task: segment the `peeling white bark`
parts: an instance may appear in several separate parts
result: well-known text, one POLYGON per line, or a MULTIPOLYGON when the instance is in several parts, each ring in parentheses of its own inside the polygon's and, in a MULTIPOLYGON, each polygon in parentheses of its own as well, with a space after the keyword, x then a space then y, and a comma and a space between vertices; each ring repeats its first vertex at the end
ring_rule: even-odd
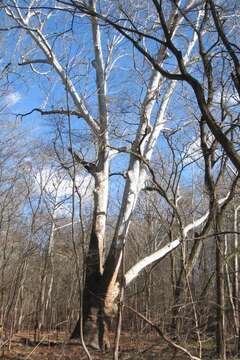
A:
MULTIPOLYGON (((141 145, 140 153, 146 161, 150 161, 152 156, 153 151, 161 132, 165 125, 167 119, 166 116, 166 112, 172 95, 177 84, 177 81, 171 81, 167 90, 162 100, 162 102, 157 114, 153 127, 150 126, 151 118, 156 99, 161 87, 162 76, 157 71, 153 70, 149 83, 148 89, 142 107, 141 121, 138 130, 135 142, 138 143, 144 135, 141 145)), ((130 222, 131 215, 134 210, 138 196, 144 185, 147 174, 145 167, 141 166, 140 161, 133 155, 129 155, 131 156, 128 174, 128 178, 125 186, 121 210, 115 234, 116 246, 120 246, 126 238, 130 222)), ((184 62, 188 64, 193 49, 197 40, 197 35, 194 33, 192 40, 189 44, 188 48, 184 57, 184 62)), ((161 59, 161 51, 159 54, 159 62, 161 59)))
POLYGON ((95 223, 92 225, 94 226, 96 235, 98 239, 99 255, 100 268, 100 272, 103 273, 104 261, 105 234, 106 230, 107 209, 108 199, 108 186, 109 160, 103 164, 103 170, 95 175, 94 203, 95 209, 94 208, 95 216, 95 223))
MULTIPOLYGON (((139 194, 145 183, 147 175, 147 169, 142 164, 140 159, 133 154, 130 154, 130 159, 120 212, 112 245, 115 249, 119 249, 119 258, 106 293, 105 305, 110 304, 109 307, 113 305, 119 291, 119 285, 117 281, 117 277, 123 253, 123 248, 126 241, 128 231, 131 220, 131 216, 135 208, 139 194)), ((169 87, 163 98, 153 126, 150 124, 155 102, 161 88, 162 76, 154 69, 148 85, 148 89, 142 106, 141 113, 140 122, 135 140, 132 147, 133 152, 139 151, 139 155, 148 161, 151 161, 153 151, 160 134, 166 123, 166 112, 172 95, 178 82, 174 81, 169 82, 169 87), (135 147, 140 144, 139 149, 135 147)), ((174 249, 179 245, 180 241, 178 238, 173 244, 169 244, 164 248, 144 259, 133 268, 130 271, 125 280, 130 283, 134 278, 138 276, 139 272, 149 264, 155 261, 174 249)), ((191 42, 190 42, 184 58, 185 64, 189 61, 191 53, 197 41, 197 37, 195 33, 191 42)), ((160 63, 164 54, 161 49, 158 56, 160 63)))
MULTIPOLYGON (((114 238, 116 242, 115 246, 122 246, 127 234, 130 222, 130 219, 136 204, 138 196, 143 187, 147 175, 142 173, 142 168, 140 160, 136 158, 133 154, 131 154, 125 187, 123 196, 122 203, 114 238)), ((138 129, 135 141, 135 145, 141 142, 141 147, 140 151, 143 156, 144 154, 144 149, 151 133, 151 128, 150 123, 151 117, 156 100, 159 93, 161 82, 161 76, 158 71, 153 71, 152 75, 150 79, 146 95, 141 110, 141 120, 138 129)), ((135 151, 134 145, 132 150, 135 151)))
MULTIPOLYGON (((100 125, 100 133, 98 139, 98 167, 95 176, 94 206, 95 208, 95 224, 93 224, 98 241, 99 253, 100 273, 103 273, 104 265, 104 258, 105 236, 106 230, 107 208, 108 202, 109 180, 109 161, 108 138, 108 121, 107 98, 107 83, 105 73, 105 65, 103 55, 101 40, 101 34, 97 19, 93 17, 91 18, 92 28, 93 45, 95 57, 94 65, 96 73, 96 82, 98 102, 98 110, 100 125)), ((90 5, 95 12, 97 0, 91 0, 90 5)))

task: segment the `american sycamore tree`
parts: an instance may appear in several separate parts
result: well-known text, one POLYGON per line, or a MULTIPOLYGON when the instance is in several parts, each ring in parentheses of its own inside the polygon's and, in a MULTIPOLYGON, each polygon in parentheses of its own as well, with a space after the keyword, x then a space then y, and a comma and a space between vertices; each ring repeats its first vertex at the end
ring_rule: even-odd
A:
MULTIPOLYGON (((238 3, 224 4, 212 0, 206 1, 187 0, 183 2, 170 0, 145 2, 97 1, 28 1, 8 0, 0 3, 4 16, 4 28, 16 41, 15 67, 24 77, 30 88, 39 80, 47 93, 45 100, 32 107, 25 113, 23 119, 34 114, 56 120, 57 135, 54 143, 58 161, 72 179, 77 192, 75 180, 78 173, 83 172, 92 178, 93 186, 92 224, 85 264, 85 278, 82 299, 82 312, 72 333, 72 337, 82 337, 85 343, 95 348, 104 349, 110 347, 108 334, 110 320, 118 314, 119 330, 122 307, 116 306, 123 301, 123 289, 127 287, 150 265, 155 263, 176 249, 181 248, 183 269, 179 276, 176 299, 180 296, 178 292, 184 277, 188 287, 186 274, 190 274, 199 255, 202 244, 201 236, 205 236, 211 227, 220 233, 220 220, 227 205, 234 197, 240 167, 239 146, 239 87, 240 82, 237 35, 231 28, 239 29, 234 10, 238 3), (125 251, 132 218, 142 192, 154 191, 164 200, 174 216, 174 220, 178 235, 127 269, 124 265, 125 251), (191 177, 189 168, 197 166, 204 170, 203 176, 209 203, 191 222, 183 216, 181 210, 181 177, 191 177), (156 172, 156 153, 163 159, 168 147, 174 156, 176 149, 170 138, 178 133, 179 144, 183 138, 187 138, 180 174, 175 168, 175 187, 171 189, 172 174, 168 184, 164 183, 163 175, 156 172), (110 203, 119 196, 115 190, 119 178, 120 203, 111 239, 107 235, 107 221, 111 214, 110 203), (198 232, 190 254, 186 256, 186 237, 198 232), (223 176, 228 176, 228 186, 222 190, 223 176)), ((218 314, 217 338, 218 352, 222 358, 226 357, 224 312, 218 314)), ((221 256, 223 248, 221 235, 216 235, 217 274, 221 277, 224 265, 221 256)), ((221 310, 224 306, 224 282, 219 280, 217 302, 221 310)), ((198 314, 194 311, 196 328, 198 324, 198 314)))

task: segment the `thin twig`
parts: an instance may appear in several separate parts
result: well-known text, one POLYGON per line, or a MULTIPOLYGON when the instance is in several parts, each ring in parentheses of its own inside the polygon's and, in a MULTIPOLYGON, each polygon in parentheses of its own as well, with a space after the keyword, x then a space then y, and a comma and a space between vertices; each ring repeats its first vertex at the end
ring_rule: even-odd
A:
POLYGON ((154 329, 155 329, 158 334, 170 345, 175 349, 180 351, 184 353, 192 360, 202 360, 198 357, 194 356, 185 348, 174 342, 165 334, 163 332, 158 326, 148 319, 143 315, 136 310, 129 306, 125 305, 124 305, 125 307, 134 313, 143 320, 147 323, 154 329))

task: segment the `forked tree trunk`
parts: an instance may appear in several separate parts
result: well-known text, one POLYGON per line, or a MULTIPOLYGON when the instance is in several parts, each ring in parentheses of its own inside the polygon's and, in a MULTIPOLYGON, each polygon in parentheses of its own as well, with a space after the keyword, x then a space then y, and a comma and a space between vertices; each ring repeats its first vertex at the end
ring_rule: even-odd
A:
MULTIPOLYGON (((118 294, 118 273, 122 257, 122 250, 125 243, 132 214, 136 205, 138 196, 144 184, 147 173, 139 158, 132 154, 130 158, 128 173, 123 196, 121 208, 114 236, 108 256, 103 267, 104 257, 104 253, 101 248, 104 242, 106 214, 107 206, 107 184, 103 185, 107 180, 108 172, 103 170, 101 173, 105 175, 96 187, 95 194, 95 214, 93 220, 93 231, 91 237, 86 264, 86 274, 85 285, 83 295, 83 312, 82 316, 84 340, 86 344, 98 349, 104 349, 109 347, 109 342, 108 335, 110 319, 116 315, 116 308, 115 301, 118 294), (97 211, 96 207, 100 204, 103 204, 97 211), (102 226, 94 225, 96 221, 102 226), (105 201, 100 197, 105 197, 105 201)), ((139 152, 147 161, 151 161, 152 153, 160 133, 164 126, 166 119, 165 115, 168 105, 177 83, 173 81, 169 83, 169 87, 163 97, 160 107, 155 119, 153 126, 151 126, 151 118, 153 110, 162 82, 162 77, 158 71, 153 70, 152 75, 149 81, 147 92, 143 103, 139 127, 131 149, 133 153, 139 152)), ((105 134, 104 145, 108 144, 107 134, 106 85, 103 70, 104 66, 101 50, 100 31, 96 20, 93 16, 92 21, 92 28, 95 50, 95 60, 99 101, 99 109, 101 124, 103 128, 101 134, 105 134)), ((185 55, 184 60, 188 61, 197 37, 194 36, 185 55)), ((78 321, 71 337, 80 337, 80 321, 78 321)), ((166 49, 163 45, 159 52, 159 61, 165 58, 166 49)), ((104 153, 99 164, 107 164, 108 160, 104 153)), ((138 273, 135 268, 133 272, 130 276, 136 277, 138 273)), ((94 9, 96 5, 95 0, 92 0, 91 5, 94 9)), ((173 247, 178 246, 179 240, 176 240, 173 247)), ((147 263, 150 259, 150 263, 154 261, 147 257, 147 263)), ((167 250, 171 251, 171 246, 167 250)), ((142 263, 139 264, 141 269, 142 263)), ((174 12, 172 16, 174 19, 174 12)))
MULTIPOLYGON (((108 337, 109 325, 110 319, 116 315, 117 309, 115 302, 119 292, 119 288, 116 278, 114 279, 115 274, 111 279, 115 280, 111 282, 107 281, 104 282, 104 276, 93 272, 91 277, 87 275, 83 298, 84 297, 83 319, 84 327, 84 339, 86 343, 96 349, 106 349, 110 345, 108 337)), ((127 286, 138 277, 138 276, 146 267, 163 258, 177 248, 181 243, 180 239, 178 238, 141 260, 129 269, 125 275, 125 285, 127 286)), ((203 216, 186 226, 183 231, 185 237, 193 229, 197 228, 206 221, 208 221, 209 214, 207 211, 203 216)), ((72 338, 80 337, 80 322, 79 319, 72 334, 72 338)), ((96 240, 92 233, 91 243, 90 241, 91 247, 95 241, 95 245, 97 245, 96 240)), ((221 199, 218 203, 222 203, 225 199, 221 199)))
MULTIPOLYGON (((97 121, 88 110, 84 100, 75 87, 44 34, 40 28, 36 31, 29 27, 28 18, 22 13, 20 8, 16 6, 16 10, 6 5, 7 15, 29 34, 38 47, 45 55, 46 59, 52 67, 61 80, 77 110, 80 115, 93 131, 97 138, 98 156, 95 163, 99 169, 94 170, 95 182, 93 227, 88 254, 86 261, 86 272, 85 287, 83 297, 83 316, 84 336, 86 341, 93 345, 104 347, 107 342, 104 334, 107 334, 107 318, 114 313, 114 301, 117 291, 116 287, 118 271, 122 255, 122 246, 126 238, 131 215, 137 202, 137 198, 146 175, 146 170, 141 165, 139 160, 132 156, 128 173, 128 180, 126 184, 121 212, 110 252, 103 273, 104 250, 105 230, 108 192, 109 160, 107 152, 108 146, 108 105, 106 73, 110 64, 104 63, 107 56, 103 56, 101 41, 101 33, 96 17, 91 17, 93 42, 95 58, 92 64, 96 71, 96 92, 98 100, 97 121)), ((153 111, 163 78, 158 71, 153 70, 152 76, 149 82, 145 99, 142 105, 142 110, 139 127, 132 150, 139 153, 147 161, 151 160, 152 153, 157 141, 159 134, 164 126, 166 119, 166 110, 177 83, 173 81, 169 82, 169 87, 163 98, 159 111, 153 111)), ((176 17, 178 10, 174 8, 168 20, 168 25, 172 28, 170 36, 174 37, 178 26, 184 17, 176 17)), ((188 62, 192 50, 198 36, 194 35, 185 54, 184 61, 188 62)), ((163 43, 158 55, 159 64, 164 59, 168 51, 163 43)), ((97 0, 90 0, 89 4, 92 10, 96 10, 97 0)), ((78 324, 73 332, 72 337, 79 335, 80 326, 78 324)))

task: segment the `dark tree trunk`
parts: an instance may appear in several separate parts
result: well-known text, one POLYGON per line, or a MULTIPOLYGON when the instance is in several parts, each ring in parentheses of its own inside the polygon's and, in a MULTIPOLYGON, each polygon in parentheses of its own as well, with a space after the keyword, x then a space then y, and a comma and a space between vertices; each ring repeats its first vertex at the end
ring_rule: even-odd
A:
MULTIPOLYGON (((83 294, 82 316, 83 330, 83 338, 86 345, 99 350, 104 350, 108 349, 110 345, 109 338, 109 321, 104 312, 104 300, 105 296, 104 292, 105 286, 103 286, 103 280, 102 275, 100 272, 100 266, 98 246, 98 240, 94 230, 91 235, 88 253, 86 261, 86 276, 83 294)), ((71 335, 71 339, 80 338, 80 320, 79 318, 71 335)))
MULTIPOLYGON (((104 351, 110 349, 109 331, 109 327, 110 321, 109 317, 105 315, 104 308, 104 294, 101 293, 101 277, 99 277, 99 274, 92 274, 92 280, 90 285, 88 278, 88 283, 91 287, 91 292, 87 286, 86 282, 83 297, 83 336, 85 344, 95 349, 104 351)), ((80 320, 79 318, 71 335, 71 338, 80 338, 80 320)))

